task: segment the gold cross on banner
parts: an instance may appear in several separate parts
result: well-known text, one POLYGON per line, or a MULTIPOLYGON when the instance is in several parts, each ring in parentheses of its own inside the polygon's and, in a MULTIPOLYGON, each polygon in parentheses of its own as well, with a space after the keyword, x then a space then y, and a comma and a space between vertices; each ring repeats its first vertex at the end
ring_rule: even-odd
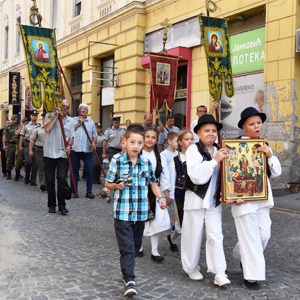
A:
POLYGON ((167 49, 166 51, 165 46, 167 39, 167 35, 168 27, 172 27, 172 25, 173 24, 169 23, 169 19, 167 17, 164 22, 160 23, 161 26, 164 26, 164 31, 163 42, 163 46, 162 53, 167 53, 167 49))

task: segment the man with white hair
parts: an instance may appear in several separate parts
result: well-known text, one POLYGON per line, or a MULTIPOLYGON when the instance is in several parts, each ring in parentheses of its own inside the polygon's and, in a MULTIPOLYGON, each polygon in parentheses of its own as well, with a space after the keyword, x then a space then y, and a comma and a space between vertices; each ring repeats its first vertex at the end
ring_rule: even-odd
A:
MULTIPOLYGON (((87 117, 88 113, 88 105, 84 103, 79 105, 79 116, 73 118, 75 126, 75 130, 73 147, 71 153, 71 160, 75 179, 76 187, 78 187, 78 179, 79 165, 81 160, 83 160, 85 166, 86 174, 86 193, 85 197, 92 199, 95 197, 92 193, 93 177, 93 149, 95 149, 97 138, 97 134, 95 124, 92 119, 87 117), (83 126, 83 123, 86 128, 88 134, 92 143, 90 144, 89 140, 83 126)), ((74 195, 74 191, 73 182, 71 180, 71 190, 74 195)))

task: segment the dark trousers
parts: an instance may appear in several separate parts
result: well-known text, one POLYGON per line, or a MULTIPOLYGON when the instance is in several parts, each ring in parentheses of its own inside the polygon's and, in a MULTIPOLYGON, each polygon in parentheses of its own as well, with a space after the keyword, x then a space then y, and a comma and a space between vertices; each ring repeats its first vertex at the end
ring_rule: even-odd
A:
POLYGON ((126 282, 135 280, 134 268, 135 266, 135 256, 139 251, 141 247, 144 228, 144 222, 138 221, 140 222, 125 221, 114 219, 114 224, 116 236, 119 248, 120 256, 120 260, 121 270, 123 277, 126 282))
POLYGON ((37 172, 38 170, 35 156, 31 157, 29 154, 29 141, 28 143, 26 140, 24 149, 25 163, 25 179, 26 181, 30 181, 32 183, 36 183, 37 172))
POLYGON ((66 158, 59 158, 55 159, 44 157, 44 170, 47 189, 48 197, 48 207, 54 206, 55 208, 56 204, 55 179, 55 174, 57 174, 57 189, 58 207, 65 207, 65 196, 64 191, 65 183, 68 167, 68 162, 66 158))
POLYGON ((5 150, 1 150, 1 159, 2 173, 5 174, 6 174, 7 170, 6 169, 6 155, 5 150))
MULTIPOLYGON (((71 151, 70 156, 75 179, 76 186, 78 191, 78 183, 79 169, 80 161, 83 160, 86 172, 86 178, 87 182, 86 187, 86 192, 92 192, 93 178, 93 166, 92 157, 93 153, 91 152, 79 152, 71 151)), ((74 193, 74 191, 72 179, 70 183, 72 193, 74 193)))
POLYGON ((107 150, 108 160, 111 161, 112 157, 116 154, 121 152, 122 150, 123 149, 111 148, 113 147, 108 147, 107 150))
POLYGON ((39 178, 39 182, 40 186, 43 185, 45 185, 45 177, 44 170, 43 153, 43 147, 36 147, 34 153, 35 156, 38 173, 39 178))

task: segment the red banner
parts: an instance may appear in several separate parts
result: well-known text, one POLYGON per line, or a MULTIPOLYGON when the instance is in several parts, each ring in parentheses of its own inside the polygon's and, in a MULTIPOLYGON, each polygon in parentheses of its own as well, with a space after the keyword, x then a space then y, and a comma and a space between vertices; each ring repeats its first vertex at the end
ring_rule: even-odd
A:
POLYGON ((159 112, 166 100, 167 109, 172 110, 174 104, 176 83, 177 79, 177 75, 178 57, 171 56, 160 54, 150 53, 150 65, 151 83, 151 87, 154 105, 154 109, 156 106, 159 112))

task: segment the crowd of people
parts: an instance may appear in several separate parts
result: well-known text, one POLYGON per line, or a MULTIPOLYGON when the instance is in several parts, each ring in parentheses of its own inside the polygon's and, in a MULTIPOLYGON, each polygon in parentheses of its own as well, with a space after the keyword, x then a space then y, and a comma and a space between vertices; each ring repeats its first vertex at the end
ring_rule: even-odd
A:
MULTIPOLYGON (((93 151, 95 151, 101 163, 105 160, 110 161, 103 190, 108 195, 112 192, 114 225, 119 249, 122 277, 125 287, 124 296, 132 296, 137 294, 134 269, 136 257, 143 257, 143 239, 149 236, 151 243, 151 260, 156 263, 163 263, 164 257, 159 254, 159 241, 161 233, 170 229, 175 218, 173 232, 167 236, 171 251, 178 252, 178 240, 181 236, 181 262, 183 270, 191 280, 202 280, 203 276, 199 266, 202 238, 204 230, 206 238, 206 258, 207 272, 214 273, 214 285, 223 286, 231 283, 226 273, 226 261, 223 246, 222 221, 222 202, 220 174, 220 163, 228 157, 228 153, 218 145, 218 131, 222 128, 222 124, 216 121, 212 114, 218 106, 216 102, 208 113, 206 106, 199 106, 196 113, 198 118, 191 125, 191 130, 181 130, 174 125, 174 117, 168 116, 164 127, 157 113, 157 124, 153 124, 152 114, 146 113, 142 124, 131 124, 130 120, 126 120, 126 129, 120 127, 120 117, 112 118, 112 126, 102 134, 101 124, 95 123, 88 117, 88 106, 84 104, 79 105, 79 116, 72 118, 67 115, 70 105, 69 100, 63 100, 62 109, 56 108, 54 112, 44 116, 43 125, 37 122, 37 111, 31 112, 29 124, 24 119, 18 127, 18 116, 12 115, 10 123, 5 125, 2 134, 3 146, 1 150, 3 176, 11 179, 11 170, 15 164, 15 181, 19 180, 21 174, 17 156, 24 152, 25 164, 25 184, 36 185, 36 177, 38 172, 41 191, 47 190, 49 213, 56 213, 56 205, 55 178, 57 182, 57 194, 58 212, 64 215, 68 213, 65 200, 66 179, 68 170, 68 157, 70 158, 75 180, 70 182, 71 191, 74 198, 78 197, 79 164, 83 160, 86 183, 86 198, 95 198, 92 192, 93 183, 101 183, 100 175, 103 170, 93 151), (175 216, 170 216, 167 208, 171 205, 175 206, 175 216), (2 159, 6 155, 7 161, 2 159)), ((271 235, 270 208, 274 205, 269 177, 281 176, 281 164, 267 143, 257 150, 266 155, 268 176, 267 180, 268 198, 260 201, 228 200, 223 204, 231 205, 238 238, 238 242, 233 250, 234 257, 239 260, 243 274, 245 286, 250 289, 259 290, 259 281, 265 281, 265 265, 264 252, 271 235)), ((267 116, 251 106, 242 111, 238 127, 244 130, 246 134, 239 139, 258 139, 267 116)))

